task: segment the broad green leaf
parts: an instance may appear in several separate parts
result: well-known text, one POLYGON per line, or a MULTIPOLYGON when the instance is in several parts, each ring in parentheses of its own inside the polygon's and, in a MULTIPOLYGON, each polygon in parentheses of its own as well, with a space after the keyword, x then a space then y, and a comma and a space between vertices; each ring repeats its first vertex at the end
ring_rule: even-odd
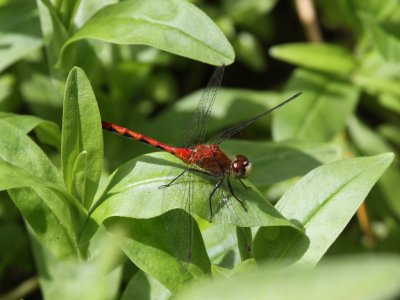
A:
POLYGON ((361 15, 364 26, 372 41, 372 44, 387 61, 392 62, 400 62, 400 33, 398 29, 398 25, 385 22, 379 22, 373 17, 363 12, 361 15))
MULTIPOLYGON (((78 68, 73 68, 70 73, 67 80, 64 102, 63 111, 62 140, 61 154, 62 158, 62 166, 65 183, 69 191, 73 191, 74 173, 74 167, 79 156, 82 151, 87 151, 87 160, 85 173, 84 177, 81 177, 84 182, 84 197, 80 199, 86 208, 90 207, 95 193, 97 189, 103 166, 103 144, 101 124, 101 120, 95 96, 88 80, 83 71, 78 68)), ((78 170, 82 173, 82 168, 78 170)), ((77 183, 75 182, 75 188, 77 183)))
POLYGON ((345 227, 378 179, 389 166, 395 156, 391 152, 375 156, 355 158, 338 161, 324 165, 312 171, 296 183, 297 184, 287 191, 275 207, 287 218, 304 226, 306 237, 286 228, 279 231, 273 228, 261 228, 257 234, 254 243, 255 257, 259 259, 274 259, 278 261, 286 259, 295 260, 297 266, 315 266, 345 227))
POLYGON ((42 46, 42 40, 39 21, 36 14, 37 14, 34 1, 16 0, 0 6, 0 30, 1 34, 0 39, 0 72, 15 62, 37 50, 42 46))
POLYGON ((334 136, 344 128, 348 117, 352 114, 359 98, 359 89, 350 84, 319 73, 298 69, 291 78, 286 89, 286 94, 291 95, 302 90, 303 94, 296 101, 279 109, 273 116, 272 130, 274 139, 278 141, 293 138, 304 140, 318 141, 322 142, 331 140, 334 136))
POLYGON ((56 148, 60 148, 61 142, 60 136, 61 138, 60 130, 57 124, 34 116, 28 115, 19 115, 10 113, 0 112, 0 119, 20 129, 23 133, 28 134, 30 131, 35 130, 40 140, 45 143, 55 146, 56 148))
POLYGON ((323 299, 331 300, 344 299, 396 299, 400 294, 399 282, 400 272, 400 256, 381 255, 383 256, 358 256, 332 259, 321 264, 312 270, 296 269, 282 270, 272 265, 261 266, 255 270, 225 279, 215 280, 205 280, 187 287, 185 291, 177 295, 177 299, 193 300, 202 299, 271 299, 300 300, 304 299, 311 300, 323 299))
POLYGON ((250 178, 251 182, 259 188, 267 187, 273 184, 298 176, 304 175, 313 169, 324 163, 330 162, 340 158, 340 150, 336 145, 330 144, 322 144, 307 142, 281 142, 277 143, 265 142, 255 142, 233 140, 224 142, 221 146, 225 150, 232 155, 243 154, 252 162, 253 168, 250 178))
POLYGON ((192 218, 188 215, 182 216, 179 212, 175 210, 159 217, 143 220, 115 217, 107 219, 104 224, 108 230, 120 233, 120 247, 131 260, 142 270, 154 277, 172 292, 175 293, 191 280, 204 277, 208 273, 210 273, 210 263, 200 232, 195 222, 191 233, 183 226, 176 226, 171 233, 168 228, 170 222, 175 222, 175 218, 192 218), (191 241, 191 245, 186 242, 191 241))
POLYGON ((121 300, 142 299, 154 299, 165 300, 170 299, 171 293, 163 286, 156 280, 142 271, 138 271, 129 281, 121 297, 121 300))
MULTIPOLYGON (((205 220, 209 220, 210 214, 208 203, 208 195, 216 183, 210 178, 194 175, 190 178, 185 177, 169 187, 161 189, 159 187, 168 183, 188 167, 168 153, 159 152, 141 156, 128 162, 116 170, 110 177, 108 182, 98 194, 96 203, 92 210, 92 216, 97 223, 101 223, 106 219, 114 216, 136 218, 151 218, 176 208, 187 209, 187 201, 181 201, 180 197, 189 200, 192 195, 191 211, 205 220), (187 180, 193 180, 190 196, 186 190, 187 180)), ((235 193, 246 205, 247 213, 236 200, 231 197, 227 198, 228 192, 220 188, 221 195, 217 193, 212 204, 214 212, 213 223, 231 224, 242 227, 263 226, 293 226, 290 222, 283 218, 261 194, 254 188, 246 190, 235 180, 231 180, 235 193)), ((245 184, 251 186, 249 182, 245 184)))
POLYGON ((104 7, 85 23, 65 44, 62 51, 62 56, 69 44, 85 39, 95 39, 118 44, 142 44, 151 46, 165 51, 215 65, 230 64, 234 59, 233 49, 219 28, 203 12, 187 1, 172 0, 168 1, 158 0, 131 0, 104 7))
POLYGON ((318 71, 331 73, 341 75, 348 76, 351 71, 353 71, 356 66, 355 60, 350 52, 345 48, 332 44, 321 44, 299 43, 294 43, 290 44, 287 44, 275 46, 270 49, 270 55, 275 58, 294 64, 301 67, 308 68, 318 71))

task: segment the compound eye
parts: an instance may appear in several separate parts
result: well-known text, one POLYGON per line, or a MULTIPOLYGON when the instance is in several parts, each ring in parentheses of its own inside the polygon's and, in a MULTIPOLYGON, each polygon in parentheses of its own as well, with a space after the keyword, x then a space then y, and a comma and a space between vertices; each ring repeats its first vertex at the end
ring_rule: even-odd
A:
POLYGON ((231 170, 232 176, 238 179, 246 178, 250 173, 252 169, 252 165, 246 157, 242 155, 238 155, 232 163, 231 168, 231 170))

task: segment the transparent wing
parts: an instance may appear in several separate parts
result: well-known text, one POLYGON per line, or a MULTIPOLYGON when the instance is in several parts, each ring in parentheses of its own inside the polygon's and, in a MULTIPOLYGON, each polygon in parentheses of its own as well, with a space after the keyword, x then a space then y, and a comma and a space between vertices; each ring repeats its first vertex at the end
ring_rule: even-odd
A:
POLYGON ((299 92, 288 99, 284 101, 267 111, 260 114, 253 118, 249 120, 244 121, 233 127, 227 129, 223 131, 219 134, 210 140, 210 143, 220 144, 221 143, 225 140, 229 138, 242 130, 251 124, 263 117, 268 115, 277 109, 290 102, 300 96, 301 92, 299 92))
POLYGON ((216 98, 218 89, 219 89, 222 79, 225 67, 224 65, 216 68, 203 92, 198 104, 197 108, 189 122, 187 129, 187 133, 184 139, 184 145, 187 146, 198 145, 196 144, 204 143, 205 139, 206 130, 211 110, 216 98))

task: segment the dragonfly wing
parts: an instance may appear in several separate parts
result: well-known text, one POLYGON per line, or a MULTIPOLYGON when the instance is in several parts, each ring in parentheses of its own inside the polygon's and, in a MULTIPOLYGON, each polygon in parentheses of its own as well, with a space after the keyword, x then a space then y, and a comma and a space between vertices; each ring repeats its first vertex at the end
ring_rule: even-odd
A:
POLYGON ((296 94, 277 105, 270 109, 256 116, 249 120, 244 121, 240 123, 233 127, 227 129, 223 131, 213 138, 211 139, 210 143, 220 144, 221 143, 225 140, 229 138, 239 132, 259 119, 268 115, 277 109, 290 102, 297 98, 299 95, 300 97, 301 92, 300 92, 296 94))
POLYGON ((223 65, 216 68, 211 77, 205 89, 204 89, 196 110, 194 114, 190 120, 188 126, 188 134, 184 137, 185 142, 185 146, 190 146, 199 144, 204 142, 205 138, 206 130, 210 114, 217 95, 217 93, 221 83, 225 67, 224 65, 223 65))

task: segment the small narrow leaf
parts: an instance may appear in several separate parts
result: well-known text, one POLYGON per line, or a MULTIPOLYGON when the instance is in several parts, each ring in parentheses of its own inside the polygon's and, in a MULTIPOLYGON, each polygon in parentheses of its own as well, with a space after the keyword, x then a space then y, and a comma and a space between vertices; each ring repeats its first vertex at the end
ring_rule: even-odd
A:
POLYGON ((71 43, 84 39, 95 39, 118 44, 144 44, 179 55, 215 65, 230 64, 234 59, 233 49, 219 28, 210 20, 208 16, 189 2, 178 0, 130 0, 107 6, 99 11, 80 28, 64 45, 62 55, 71 43))
POLYGON ((298 66, 324 72, 332 73, 347 76, 355 68, 356 64, 352 54, 346 49, 337 45, 329 44, 292 43, 294 44, 287 44, 275 46, 270 49, 270 53, 272 57, 294 64, 298 66))

